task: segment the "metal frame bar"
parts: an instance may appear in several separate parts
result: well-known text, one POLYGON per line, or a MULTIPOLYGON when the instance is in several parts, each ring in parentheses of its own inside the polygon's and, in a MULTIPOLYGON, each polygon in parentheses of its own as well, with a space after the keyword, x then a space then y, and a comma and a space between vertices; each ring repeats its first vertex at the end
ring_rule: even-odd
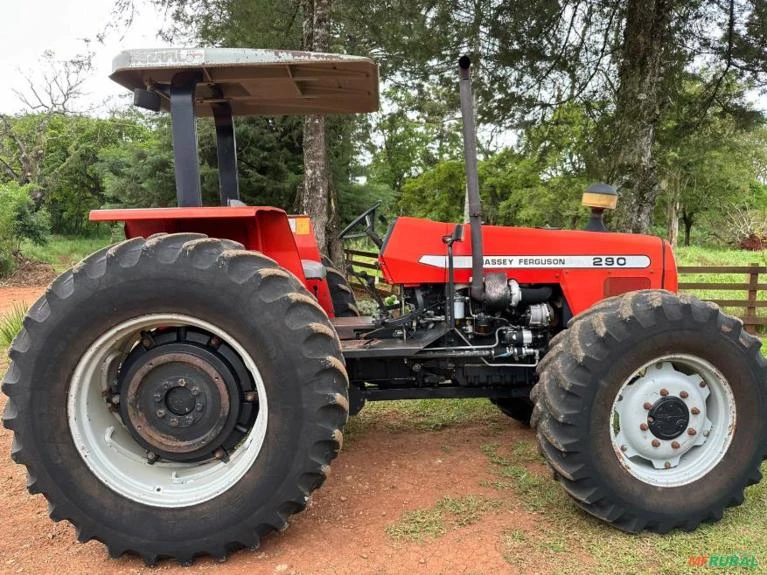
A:
POLYGON ((174 75, 170 89, 170 106, 172 126, 172 134, 175 164, 175 171, 177 202, 178 207, 202 207, 202 201, 197 135, 195 119, 195 89, 201 79, 200 72, 182 72, 174 75))
POLYGON ((228 206, 230 200, 240 200, 237 163, 236 140, 234 122, 230 102, 212 104, 212 108, 217 136, 217 155, 219 178, 219 197, 221 206, 228 206))

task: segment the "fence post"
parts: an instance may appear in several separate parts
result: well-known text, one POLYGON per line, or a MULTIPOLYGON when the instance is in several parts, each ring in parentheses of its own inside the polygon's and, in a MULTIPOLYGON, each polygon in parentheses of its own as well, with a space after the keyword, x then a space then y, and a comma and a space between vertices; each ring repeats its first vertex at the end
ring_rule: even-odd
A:
POLYGON ((758 263, 751 263, 749 267, 757 269, 753 269, 749 272, 748 285, 748 295, 747 300, 746 315, 744 323, 747 332, 753 334, 756 332, 756 326, 755 322, 756 318, 756 305, 758 289, 757 291, 759 273, 758 269, 759 265, 758 263))

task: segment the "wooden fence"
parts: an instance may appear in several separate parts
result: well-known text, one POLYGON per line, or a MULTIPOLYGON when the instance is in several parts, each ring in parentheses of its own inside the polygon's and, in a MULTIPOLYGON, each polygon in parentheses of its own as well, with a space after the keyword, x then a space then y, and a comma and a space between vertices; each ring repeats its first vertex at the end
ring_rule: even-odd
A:
MULTIPOLYGON (((756 312, 761 308, 767 308, 767 283, 759 283, 760 274, 767 274, 767 267, 754 263, 747 266, 678 266, 678 272, 680 277, 679 290, 693 294, 704 300, 714 302, 742 320, 747 331, 754 333, 757 327, 767 325, 767 316, 761 316, 756 312), (730 277, 723 281, 721 278, 715 278, 711 281, 702 281, 699 277, 694 281, 683 281, 687 275, 726 275, 728 274, 742 275, 744 282, 732 281, 730 277), (746 295, 727 298, 710 292, 739 292, 746 295)), ((347 265, 352 265, 359 271, 363 271, 376 278, 376 288, 383 296, 394 292, 394 288, 385 283, 378 265, 376 252, 347 249, 345 255, 347 265)), ((350 277, 351 286, 358 290, 364 289, 358 278, 350 277)))
POLYGON ((757 263, 753 263, 748 266, 679 266, 678 270, 680 277, 679 290, 692 293, 704 300, 714 302, 742 320, 746 329, 750 333, 755 333, 757 326, 767 325, 767 317, 757 315, 757 309, 767 307, 767 301, 764 297, 760 298, 760 292, 767 290, 767 283, 759 283, 759 275, 767 273, 767 268, 757 263), (720 275, 722 274, 737 274, 742 276, 744 280, 740 282, 727 280, 723 281, 719 277, 710 282, 700 281, 683 282, 685 275, 720 275), (708 292, 738 292, 745 293, 745 299, 732 297, 726 299, 722 296, 708 292))

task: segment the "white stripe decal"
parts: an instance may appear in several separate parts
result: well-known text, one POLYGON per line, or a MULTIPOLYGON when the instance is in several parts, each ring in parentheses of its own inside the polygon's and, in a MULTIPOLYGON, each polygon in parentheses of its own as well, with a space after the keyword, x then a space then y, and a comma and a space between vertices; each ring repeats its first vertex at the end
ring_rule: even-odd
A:
MULTIPOLYGON (((490 269, 503 269, 507 268, 520 269, 559 269, 568 268, 573 269, 600 268, 643 269, 650 266, 652 260, 647 256, 641 255, 502 255, 485 255, 483 267, 490 269)), ((440 255, 423 255, 419 260, 420 264, 441 268, 447 268, 447 257, 440 255)), ((472 256, 454 256, 454 269, 472 269, 472 256)))

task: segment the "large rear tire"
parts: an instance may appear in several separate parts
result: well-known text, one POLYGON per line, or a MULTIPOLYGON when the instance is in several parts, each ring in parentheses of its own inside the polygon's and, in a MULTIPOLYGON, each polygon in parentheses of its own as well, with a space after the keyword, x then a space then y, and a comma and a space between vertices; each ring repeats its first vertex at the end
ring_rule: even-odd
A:
POLYGON ((718 521, 726 508, 744 502, 744 488, 761 480, 760 466, 767 453, 767 365, 760 353, 760 341, 743 331, 742 322, 723 313, 717 306, 683 295, 647 290, 609 299, 572 320, 540 366, 539 381, 531 394, 536 403, 532 420, 542 452, 566 491, 583 509, 625 531, 636 532, 646 529, 663 532, 676 528, 693 530, 703 521, 718 521))
POLYGON ((50 518, 74 523, 80 541, 101 540, 114 558, 128 552, 139 554, 149 564, 168 557, 186 563, 206 554, 221 558, 239 547, 257 547, 264 534, 286 527, 289 515, 303 510, 312 491, 322 484, 340 447, 348 410, 348 383, 338 340, 326 314, 298 280, 272 260, 228 240, 209 239, 199 234, 176 234, 132 239, 97 252, 58 278, 30 310, 10 350, 11 364, 2 388, 9 397, 3 423, 14 432, 12 459, 28 468, 28 491, 46 495, 50 518))

